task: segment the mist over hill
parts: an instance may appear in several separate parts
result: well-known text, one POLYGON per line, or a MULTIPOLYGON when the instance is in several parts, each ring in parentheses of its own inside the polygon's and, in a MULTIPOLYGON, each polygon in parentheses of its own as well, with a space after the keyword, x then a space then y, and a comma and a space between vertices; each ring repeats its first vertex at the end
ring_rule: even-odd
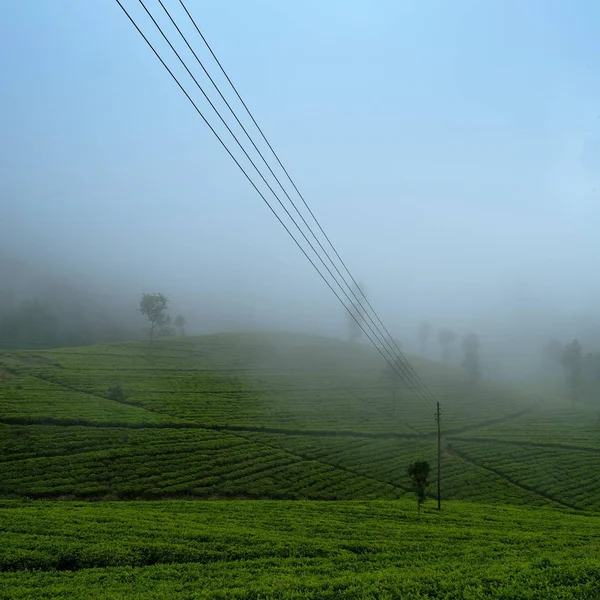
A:
MULTIPOLYGON (((70 260, 13 254, 5 250, 0 255, 0 344, 4 347, 55 347, 144 338, 147 326, 138 309, 142 292, 161 291, 170 299, 169 314, 185 314, 189 334, 246 331, 291 331, 321 334, 346 339, 348 335, 345 311, 315 280, 302 289, 290 279, 275 279, 267 282, 232 279, 224 275, 230 271, 225 266, 220 281, 211 283, 210 268, 185 264, 185 277, 176 269, 157 278, 151 265, 137 271, 130 265, 130 277, 119 276, 118 272, 94 270, 92 264, 72 255, 70 260)), ((481 339, 482 370, 485 377, 495 379, 533 378, 546 377, 556 371, 544 365, 543 348, 554 338, 565 344, 577 337, 587 352, 597 352, 600 347, 600 321, 594 311, 560 305, 550 297, 535 296, 529 287, 520 286, 498 298, 495 305, 481 306, 477 312, 448 310, 441 298, 437 313, 423 314, 423 310, 399 306, 398 310, 380 311, 405 351, 442 362, 443 353, 436 335, 440 330, 450 328, 461 338, 474 331, 481 339), (432 334, 424 349, 419 341, 418 328, 424 317, 431 324, 432 334)), ((385 287, 367 286, 368 295, 378 308, 387 306, 385 287)), ((461 365, 461 351, 458 343, 450 356, 450 364, 461 365)))

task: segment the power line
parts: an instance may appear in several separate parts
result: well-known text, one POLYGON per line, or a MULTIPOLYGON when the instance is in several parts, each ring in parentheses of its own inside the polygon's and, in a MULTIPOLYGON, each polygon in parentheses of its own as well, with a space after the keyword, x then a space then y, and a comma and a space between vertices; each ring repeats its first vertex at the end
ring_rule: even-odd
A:
MULTIPOLYGON (((127 11, 119 0, 116 0, 120 7, 139 33, 180 88, 215 136, 227 151, 230 156, 276 217, 301 250, 306 257, 328 286, 361 329, 369 340, 397 374, 404 380, 406 373, 402 367, 401 361, 395 357, 391 363, 385 355, 384 350, 390 357, 393 354, 382 344, 383 350, 376 344, 364 328, 362 324, 347 306, 339 295, 333 288, 330 283, 307 253, 282 220, 245 170, 210 123, 186 90, 142 31, 134 20, 127 11), (404 372, 398 372, 399 369, 404 372)), ((175 49, 154 18, 141 0, 139 0, 142 6, 179 60, 205 97, 254 168, 302 235, 313 251, 327 270, 332 278, 353 306, 353 303, 351 299, 337 280, 327 265, 306 236, 304 232, 289 212, 250 157, 246 151, 205 92, 175 49)), ((380 344, 381 340, 367 321, 366 324, 380 344)), ((416 394, 422 394, 421 390, 415 386, 412 391, 416 394)), ((305 224, 310 228, 305 220, 305 224)), ((385 337, 382 336, 385 343, 385 337)), ((427 396, 423 397, 428 400, 427 396)))
POLYGON ((401 351, 398 345, 387 329, 353 276, 302 195, 245 103, 191 15, 184 3, 180 0, 181 4, 196 30, 209 50, 234 91, 279 164, 299 196, 323 235, 353 282, 354 288, 348 283, 335 262, 331 257, 300 211, 279 179, 275 174, 265 158, 214 80, 161 0, 157 0, 173 24, 198 63, 240 126, 290 202, 344 283, 378 331, 393 355, 397 358, 399 352, 401 357, 398 366, 403 373, 417 385, 423 387, 433 402, 433 395, 427 388, 401 351), (359 291, 362 296, 389 338, 387 339, 369 313, 356 293, 355 289, 359 291))
MULTIPOLYGON (((191 22, 230 85, 239 100, 283 171, 293 187, 329 245, 356 287, 360 292, 365 301, 388 336, 391 340, 396 349, 396 353, 403 359, 413 377, 422 385, 432 399, 434 399, 433 395, 415 371, 386 327, 362 290, 323 228, 277 154, 234 84, 213 50, 198 26, 195 20, 187 8, 183 0, 178 0, 191 22)), ((237 117, 204 67, 177 26, 176 26, 188 46, 202 67, 236 119, 241 124, 237 117)), ((161 0, 159 0, 160 4, 164 7, 161 0)), ((243 125, 244 132, 248 135, 243 125)), ((326 252, 322 246, 320 247, 326 252)))
MULTIPOLYGON (((199 83, 142 0, 138 0, 141 5, 171 49, 192 79, 228 131, 265 184, 281 206, 330 275, 350 303, 354 306, 354 302, 347 293, 296 221, 289 212, 279 197, 265 178, 262 172, 258 168, 207 94, 199 83)), ((294 202, 274 172, 237 116, 204 66, 169 12, 161 0, 158 0, 161 6, 215 88, 238 123, 300 217, 305 225, 348 288, 365 313, 369 314, 352 288, 347 282, 294 202)), ((395 362, 395 367, 403 373, 402 378, 407 377, 414 379, 401 360, 397 362, 397 356, 391 344, 386 339, 372 317, 368 315, 371 322, 375 327, 377 334, 371 324, 365 321, 371 332, 382 345, 384 349, 395 362)), ((415 383, 418 389, 419 381, 415 383)))
MULTIPOLYGON (((305 240, 309 245, 311 249, 327 270, 329 274, 350 303, 354 305, 353 301, 348 295, 319 253, 314 247, 294 218, 289 212, 279 197, 263 175, 222 116, 192 73, 187 65, 175 48, 142 0, 138 0, 141 5, 171 49, 210 105, 228 131, 265 184, 292 221, 305 240)), ((395 361, 397 357, 394 356, 393 348, 387 343, 392 352, 385 346, 386 342, 385 338, 371 317, 371 321, 375 326, 377 333, 376 333, 370 323, 366 322, 367 326, 389 356, 395 361)), ((279 184, 313 236, 320 243, 318 239, 297 208, 287 192, 283 187, 243 126, 244 131, 279 184)), ((191 47, 161 2, 161 5, 179 32, 190 49, 191 47)), ((402 372, 402 364, 397 362, 392 368, 399 368, 402 372)), ((321 245, 321 247, 336 269, 337 268, 329 256, 321 245)), ((350 289, 350 287, 342 276, 342 279, 350 289)), ((222 98, 221 91, 217 89, 222 98)), ((356 300, 360 301, 354 293, 356 300)), ((366 311, 361 303, 361 307, 366 311)), ((227 102, 227 106, 231 109, 227 102)))
POLYGON ((289 229, 239 162, 213 127, 180 82, 130 15, 119 0, 115 0, 141 36, 170 75, 198 113, 246 178, 250 183, 277 219, 324 281, 329 288, 355 321, 369 340, 390 366, 394 369, 393 365, 380 348, 373 340, 366 331, 360 322, 353 314, 333 287, 289 229))
MULTIPOLYGON (((178 59, 202 93, 212 108, 258 174, 302 235, 312 250, 319 259, 337 285, 350 303, 353 305, 353 302, 331 271, 318 252, 314 247, 302 229, 289 212, 278 196, 274 191, 229 126, 197 80, 191 72, 189 68, 161 28, 142 0, 139 1, 141 5, 178 59)), ((359 303, 360 301, 343 277, 302 215, 285 189, 277 178, 272 170, 239 120, 202 64, 201 65, 203 69, 238 121, 255 148, 260 153, 261 157, 300 216, 306 226, 313 235, 327 256, 359 303)), ((401 362, 397 362, 392 348, 388 342, 389 349, 385 347, 386 340, 371 317, 371 321, 377 330, 377 334, 369 322, 366 323, 371 332, 382 345, 384 349, 395 362, 395 367, 406 373, 406 371, 401 362)), ((161 1, 161 5, 198 61, 199 60, 197 56, 164 6, 161 1)), ((404 378, 403 374, 400 374, 401 378, 404 378)), ((367 335, 372 343, 371 337, 367 335)), ((361 303, 361 307, 366 311, 361 303)), ((414 392, 420 391, 418 388, 414 392)), ((355 316, 352 315, 355 321, 355 316)))
MULTIPOLYGON (((298 215, 336 271, 360 305, 362 309, 366 312, 365 308, 356 294, 347 282, 337 266, 317 236, 314 232, 280 180, 277 176, 243 124, 235 111, 227 100, 199 57, 162 1, 163 0, 157 0, 200 66, 227 107, 250 142, 277 183, 295 210, 298 215)), ((360 289, 355 280, 356 289, 360 289)), ((306 206, 310 212, 310 209, 305 201, 306 206)), ((195 26, 195 21, 192 20, 195 26)))
MULTIPOLYGON (((408 369, 410 375, 425 389, 433 401, 433 395, 413 368, 386 327, 343 260, 305 199, 254 117, 200 29, 182 0, 178 0, 204 43, 254 124, 273 155, 316 224, 348 275, 390 340, 394 346, 387 342, 394 353, 399 355, 408 369)), ((317 241, 320 246, 346 285, 351 288, 343 276, 294 203, 260 152, 235 113, 202 63, 164 6, 162 0, 158 0, 189 48, 217 91, 248 137, 296 210, 317 241)), ((367 312, 361 301, 352 290, 351 290, 361 307, 367 312)))
MULTIPOLYGON (((327 270, 330 276, 331 276, 342 292, 350 302, 353 306, 353 302, 344 289, 339 283, 327 265, 311 243, 307 238, 304 232, 290 214, 270 185, 269 185, 264 176, 256 166, 256 165, 252 160, 235 135, 225 121, 208 96, 202 88, 185 63, 181 57, 177 52, 156 21, 152 15, 148 10, 142 1, 140 0, 140 3, 150 17, 157 28, 163 37, 184 67, 188 73, 192 78, 196 84, 228 130, 236 142, 259 175, 263 181, 276 198, 280 204, 302 235, 313 251, 327 270)), ((407 373, 406 367, 402 364, 402 360, 395 356, 393 359, 393 364, 388 360, 388 364, 397 372, 403 380, 410 379, 415 384, 414 378, 409 370, 407 373), (402 372, 398 373, 398 371, 399 370, 402 372)), ((373 327, 369 323, 365 321, 371 332, 377 339, 382 345, 385 352, 391 357, 393 356, 393 352, 391 352, 386 348, 385 344, 387 341, 371 317, 368 315, 371 321, 375 326, 379 334, 379 335, 374 331, 373 327), (384 342, 382 344, 382 338, 384 342)), ((350 313, 352 318, 358 323, 360 328, 365 334, 371 343, 376 346, 379 352, 385 357, 384 355, 374 342, 372 338, 367 333, 361 323, 358 322, 354 314, 349 310, 341 299, 337 293, 336 295, 346 309, 350 313)), ((415 387, 413 387, 413 392, 417 394, 424 394, 418 387, 421 382, 417 381, 415 387)), ((312 231, 304 219, 303 218, 304 223, 309 229, 317 241, 319 240, 312 231)), ((327 253, 326 255, 332 263, 340 275, 339 270, 331 259, 327 253)), ((321 275, 323 277, 313 261, 310 262, 314 266, 321 275)), ((358 302, 360 303, 360 299, 354 294, 353 290, 351 290, 358 302)), ((252 143, 256 149, 256 146, 249 136, 248 136, 252 143)), ((292 203, 293 205, 293 202, 289 196, 286 191, 286 194, 292 203)), ((342 278, 344 282, 349 287, 348 283, 342 278)), ((170 16, 167 10, 165 8, 165 12, 170 16)), ((218 88, 216 89, 220 94, 223 97, 218 88)), ((297 212, 302 216, 296 207, 295 207, 297 212)), ((279 185, 285 190, 278 180, 279 185)), ((393 349, 388 341, 388 346, 393 349)), ((431 400, 425 396, 425 400, 431 400)), ((367 310, 362 307, 366 314, 367 310)), ((170 17, 175 26, 176 25, 171 17, 170 17)), ((274 176, 273 171, 269 168, 269 169, 274 176)), ((325 251, 321 244, 320 245, 324 252, 325 251)), ((191 47, 188 42, 188 46, 191 50, 191 47)), ((124 7, 119 3, 122 9, 124 7)), ((178 28, 177 28, 181 35, 183 36, 178 28)), ((244 128, 244 130, 247 136, 247 132, 244 128)), ((264 162, 268 165, 262 156, 264 162)), ((161 2, 161 6, 165 7, 161 2)), ((135 28, 139 30, 139 26, 135 28)), ((235 115, 238 122, 237 115, 233 114, 235 115)), ((231 108, 228 104, 228 106, 231 111, 231 108)), ((286 229, 290 234, 289 229, 286 229)), ((144 37, 148 43, 147 38, 144 37)), ((164 61, 160 61, 164 64, 164 61)), ((185 40, 187 44, 187 40, 185 40)), ((214 86, 214 80, 213 83, 214 86)))

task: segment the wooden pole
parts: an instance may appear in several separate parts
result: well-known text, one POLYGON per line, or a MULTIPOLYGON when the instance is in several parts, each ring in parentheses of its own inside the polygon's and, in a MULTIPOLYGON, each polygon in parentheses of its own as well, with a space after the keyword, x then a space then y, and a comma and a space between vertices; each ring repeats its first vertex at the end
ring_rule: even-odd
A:
POLYGON ((441 436, 440 413, 440 404, 437 400, 436 422, 437 420, 437 494, 438 510, 441 510, 441 436))

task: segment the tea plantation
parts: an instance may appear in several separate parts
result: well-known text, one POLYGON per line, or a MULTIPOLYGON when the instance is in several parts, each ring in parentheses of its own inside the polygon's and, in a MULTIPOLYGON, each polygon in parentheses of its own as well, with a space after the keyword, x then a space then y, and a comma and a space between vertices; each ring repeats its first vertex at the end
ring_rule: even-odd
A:
POLYGON ((345 502, 235 501, 213 502, 167 501, 119 503, 47 503, 6 501, 0 504, 0 525, 4 542, 0 547, 0 599, 65 598, 115 599, 128 598, 356 598, 537 599, 546 598, 596 600, 600 586, 600 528, 597 518, 547 509, 496 507, 450 501, 441 514, 430 507, 418 522, 412 501, 394 501, 345 502))
POLYGON ((124 343, 65 349, 0 353, 0 598, 267 598, 600 598, 599 520, 600 500, 600 409, 586 404, 573 407, 558 393, 539 396, 532 391, 485 381, 472 388, 460 370, 411 357, 411 362, 442 404, 442 495, 445 509, 439 514, 429 501, 419 522, 406 471, 409 462, 422 458, 436 465, 434 406, 404 389, 391 389, 381 357, 370 347, 317 337, 280 334, 223 334, 146 343, 124 343))

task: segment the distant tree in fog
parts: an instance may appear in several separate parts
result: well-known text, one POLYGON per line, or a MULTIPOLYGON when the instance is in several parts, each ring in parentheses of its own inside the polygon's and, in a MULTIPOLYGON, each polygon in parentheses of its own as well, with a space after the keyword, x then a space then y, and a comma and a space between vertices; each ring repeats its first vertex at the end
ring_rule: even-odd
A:
POLYGON ((544 347, 542 353, 544 362, 547 367, 551 369, 556 369, 556 367, 562 364, 564 351, 565 349, 563 344, 556 339, 551 339, 544 347))
POLYGON ((154 338, 160 336, 169 335, 173 332, 170 326, 171 318, 166 312, 168 305, 168 298, 159 293, 152 294, 144 293, 140 302, 139 310, 148 320, 150 324, 149 333, 150 343, 154 338))
POLYGON ((580 399, 583 380, 583 356, 581 344, 576 338, 572 343, 566 346, 563 352, 562 361, 567 373, 567 379, 571 394, 572 404, 574 405, 575 401, 580 399))
POLYGON ((401 341, 398 337, 392 336, 392 340, 394 345, 402 351, 403 345, 401 341))
POLYGON ((185 330, 186 322, 185 318, 181 315, 178 315, 175 319, 174 324, 178 331, 180 336, 185 336, 185 330))
POLYGON ((387 363, 382 372, 382 378, 385 385, 388 389, 391 395, 392 416, 394 416, 397 397, 397 394, 403 383, 403 371, 400 358, 398 357, 393 363, 387 363))
POLYGON ((13 289, 0 289, 0 317, 10 313, 14 309, 15 301, 15 295, 13 289))
POLYGON ((366 304, 367 304, 366 299, 364 285, 359 282, 358 284, 354 283, 352 287, 352 293, 350 296, 352 300, 352 305, 348 314, 349 337, 350 341, 356 341, 362 336, 363 332, 361 328, 365 326, 366 304))
POLYGON ((589 400, 596 402, 600 401, 600 353, 588 353, 583 360, 583 365, 584 393, 589 400))
POLYGON ((463 356, 462 366, 469 376, 471 383, 474 384, 479 380, 481 374, 481 370, 479 354, 479 340, 477 334, 471 333, 464 339, 462 344, 463 356))
POLYGON ((421 347, 421 355, 425 356, 427 352, 427 347, 431 332, 431 324, 427 321, 422 321, 419 326, 418 334, 421 347))
POLYGON ((10 347, 45 346, 58 346, 65 343, 64 331, 60 330, 60 322, 53 311, 44 303, 37 300, 24 300, 15 308, 0 319, 0 341, 10 347))
POLYGON ((428 462, 424 461, 416 461, 409 466, 407 472, 408 476, 411 478, 412 488, 417 494, 418 508, 418 517, 420 518, 421 505, 426 501, 426 489, 429 484, 428 478, 430 471, 430 466, 428 462))
POLYGON ((449 329, 441 329, 438 333, 438 340, 441 346, 441 357, 443 362, 447 363, 451 356, 452 347, 455 343, 458 337, 457 333, 449 329))

